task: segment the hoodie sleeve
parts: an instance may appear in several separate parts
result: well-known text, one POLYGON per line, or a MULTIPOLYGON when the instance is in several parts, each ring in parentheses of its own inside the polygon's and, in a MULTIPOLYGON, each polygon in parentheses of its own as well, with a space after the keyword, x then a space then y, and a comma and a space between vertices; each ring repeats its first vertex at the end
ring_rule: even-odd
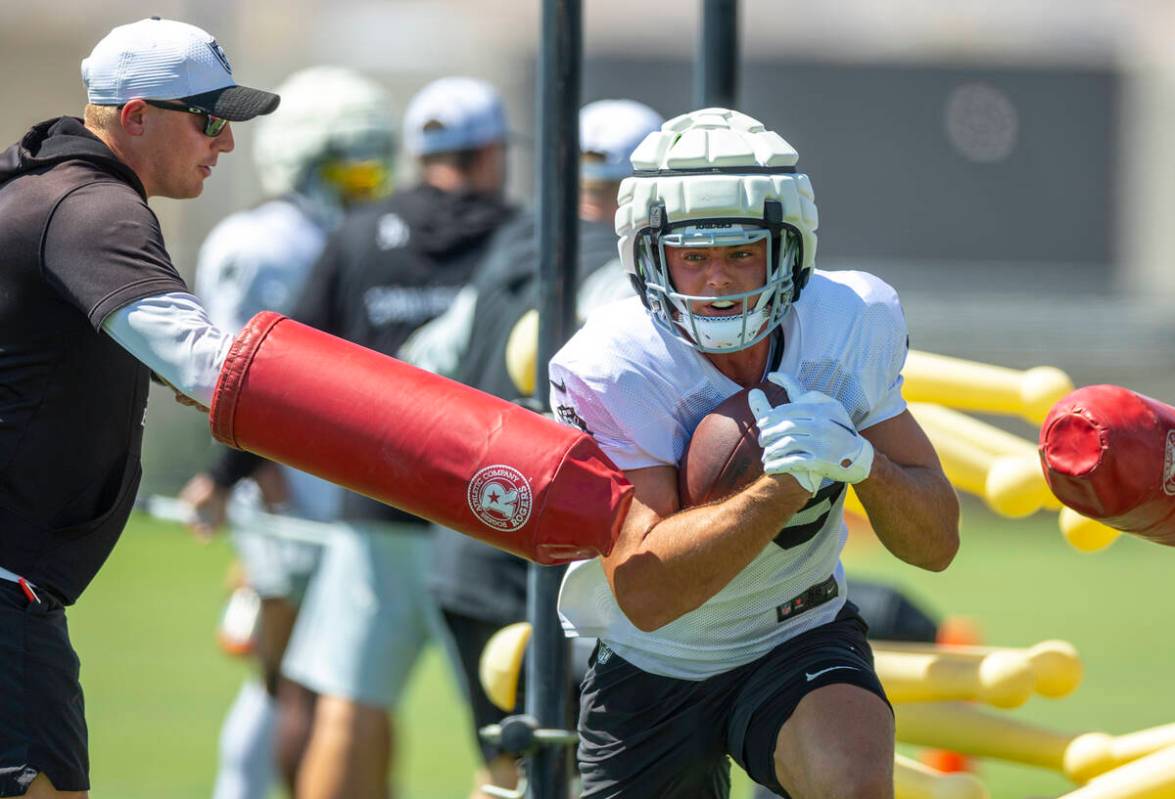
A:
POLYGON ((42 251, 42 273, 45 280, 66 300, 86 314, 96 330, 112 312, 138 299, 168 292, 188 292, 188 288, 172 264, 165 247, 157 218, 133 189, 118 183, 101 181, 85 185, 72 192, 59 203, 47 224, 42 251))

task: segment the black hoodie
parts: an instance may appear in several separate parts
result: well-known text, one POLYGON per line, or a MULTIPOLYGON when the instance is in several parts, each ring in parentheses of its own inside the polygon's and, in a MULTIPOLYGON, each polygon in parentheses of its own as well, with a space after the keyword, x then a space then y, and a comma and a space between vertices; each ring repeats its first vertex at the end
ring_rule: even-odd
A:
POLYGON ((103 320, 113 311, 145 296, 188 290, 167 256, 157 220, 146 204, 145 190, 136 175, 76 118, 65 117, 40 123, 0 156, 0 534, 0 566, 22 576, 65 604, 73 603, 109 555, 128 517, 140 476, 140 448, 150 371, 100 330, 103 320))
MULTIPOLYGON (((491 236, 515 211, 499 197, 473 192, 447 192, 424 184, 352 213, 332 235, 304 290, 292 316, 300 321, 393 357, 414 330, 446 310, 484 255, 491 236)), ((356 494, 346 495, 343 517, 411 523, 425 528, 425 521, 356 494)))

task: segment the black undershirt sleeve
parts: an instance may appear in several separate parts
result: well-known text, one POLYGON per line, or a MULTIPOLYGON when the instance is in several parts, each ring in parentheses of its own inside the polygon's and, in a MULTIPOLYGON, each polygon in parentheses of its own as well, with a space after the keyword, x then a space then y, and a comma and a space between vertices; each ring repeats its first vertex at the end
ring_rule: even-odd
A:
POLYGON ((232 488, 239 481, 251 476, 266 460, 255 454, 218 445, 218 456, 208 471, 211 478, 218 487, 226 489, 232 488))
POLYGON ((99 181, 78 188, 60 202, 49 221, 44 239, 42 263, 43 277, 62 297, 85 313, 94 328, 98 329, 109 314, 135 300, 169 292, 189 292, 188 288, 172 264, 164 244, 158 221, 143 199, 130 186, 112 181, 99 181))

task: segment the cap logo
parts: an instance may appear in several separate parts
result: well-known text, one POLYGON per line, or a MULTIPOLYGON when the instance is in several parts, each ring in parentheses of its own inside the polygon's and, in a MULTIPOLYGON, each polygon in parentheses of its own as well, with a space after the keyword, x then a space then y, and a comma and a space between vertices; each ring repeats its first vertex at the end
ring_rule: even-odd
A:
POLYGON ((479 470, 470 481, 467 490, 468 505, 476 517, 490 528, 506 532, 513 532, 523 527, 530 518, 533 498, 530 484, 516 468, 497 463, 479 470))
POLYGON ((226 53, 219 43, 214 39, 206 43, 208 47, 230 76, 232 75, 232 68, 226 53))

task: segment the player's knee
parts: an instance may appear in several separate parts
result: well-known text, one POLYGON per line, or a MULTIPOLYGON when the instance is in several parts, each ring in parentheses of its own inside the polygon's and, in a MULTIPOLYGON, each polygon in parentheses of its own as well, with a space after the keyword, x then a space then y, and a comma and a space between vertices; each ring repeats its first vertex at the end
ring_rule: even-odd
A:
POLYGON ((317 701, 314 724, 317 729, 326 728, 336 733, 360 739, 372 736, 387 736, 390 732, 390 722, 387 710, 378 706, 364 704, 351 699, 326 695, 320 695, 317 701))
POLYGON ((807 799, 894 799, 894 786, 892 774, 886 774, 879 770, 852 769, 835 774, 828 773, 814 776, 815 778, 802 795, 807 799))
POLYGON ((869 767, 854 768, 844 774, 844 782, 828 794, 829 797, 844 797, 844 799, 894 799, 894 786, 892 768, 869 767))
POLYGON ((273 664, 262 661, 262 679, 265 690, 268 696, 272 699, 276 700, 278 696, 279 684, 281 677, 279 666, 278 664, 273 664))

